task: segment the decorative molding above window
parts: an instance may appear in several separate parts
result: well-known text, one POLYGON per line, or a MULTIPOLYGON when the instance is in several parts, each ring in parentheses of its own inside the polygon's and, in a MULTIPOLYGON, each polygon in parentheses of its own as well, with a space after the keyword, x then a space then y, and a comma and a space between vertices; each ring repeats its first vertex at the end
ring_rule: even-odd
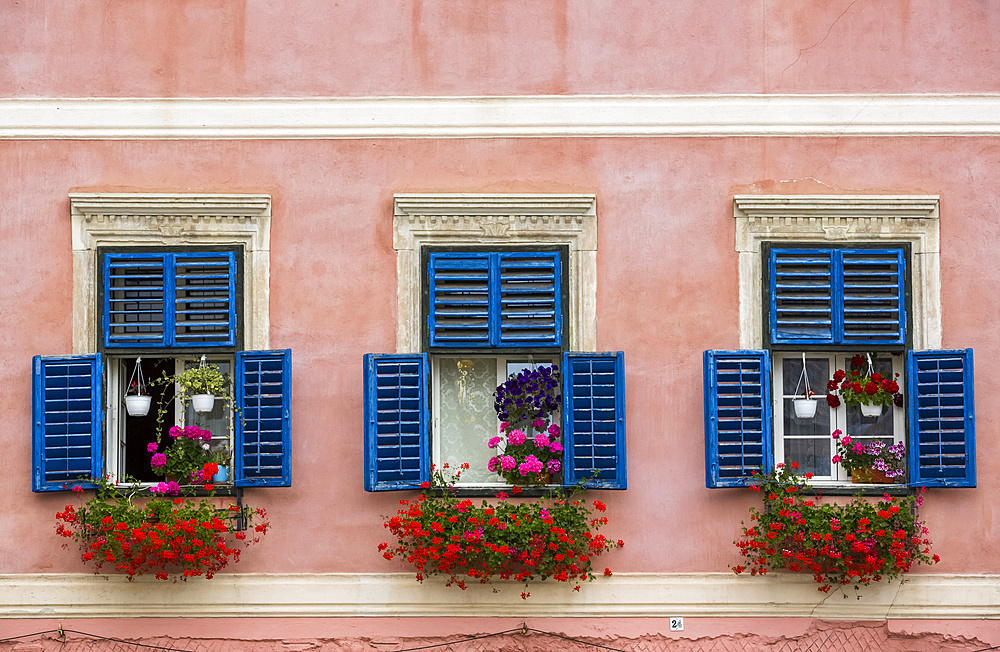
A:
POLYGON ((397 252, 397 353, 414 353, 420 350, 421 334, 421 274, 420 249, 425 246, 538 245, 565 245, 569 251, 568 298, 569 350, 596 351, 596 259, 597 237, 596 196, 580 194, 396 194, 394 205, 394 248, 397 252))
POLYGON ((96 351, 98 347, 97 316, 95 312, 98 274, 97 247, 217 245, 242 245, 244 252, 244 293, 243 304, 245 348, 249 350, 269 348, 269 244, 271 200, 267 194, 132 193, 70 193, 73 259, 73 351, 78 354, 96 351))
POLYGON ((911 304, 913 349, 941 348, 939 196, 930 195, 738 195, 734 198, 734 216, 736 220, 736 249, 739 255, 740 348, 753 349, 762 347, 762 274, 761 244, 766 241, 784 243, 824 242, 847 243, 909 243, 912 287, 911 304))

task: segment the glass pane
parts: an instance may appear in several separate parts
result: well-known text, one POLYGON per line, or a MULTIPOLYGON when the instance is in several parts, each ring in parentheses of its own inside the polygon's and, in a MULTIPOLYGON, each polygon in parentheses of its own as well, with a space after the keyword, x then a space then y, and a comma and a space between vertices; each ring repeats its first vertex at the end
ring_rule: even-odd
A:
MULTIPOLYGON (((186 407, 184 424, 195 425, 212 433, 212 448, 230 447, 230 401, 217 398, 211 411, 205 413, 195 412, 189 401, 186 407)), ((215 360, 208 360, 209 363, 217 365, 220 371, 232 380, 232 365, 231 361, 215 360)), ((189 363, 188 367, 197 365, 199 363, 189 363)))
POLYGON ((438 430, 440 457, 436 462, 439 466, 445 462, 454 467, 466 462, 470 463, 470 469, 462 474, 462 483, 502 482, 500 477, 486 468, 492 453, 487 444, 489 439, 498 433, 493 394, 497 385, 497 360, 493 358, 439 358, 439 426, 438 430))
POLYGON ((784 443, 784 463, 789 464, 795 462, 799 463, 798 473, 803 474, 810 472, 818 476, 831 476, 831 444, 832 438, 826 437, 824 438, 793 439, 785 438, 784 443))
POLYGON ((795 416, 794 399, 790 398, 783 399, 783 432, 785 436, 806 435, 812 435, 831 436, 830 408, 825 399, 821 397, 816 400, 815 415, 811 418, 795 416))
MULTIPOLYGON (((801 358, 783 358, 782 363, 782 390, 784 396, 804 396, 806 380, 802 375, 802 363, 801 358)), ((833 375, 830 371, 828 358, 807 358, 806 367, 810 389, 822 398, 825 393, 825 387, 827 380, 833 375)))

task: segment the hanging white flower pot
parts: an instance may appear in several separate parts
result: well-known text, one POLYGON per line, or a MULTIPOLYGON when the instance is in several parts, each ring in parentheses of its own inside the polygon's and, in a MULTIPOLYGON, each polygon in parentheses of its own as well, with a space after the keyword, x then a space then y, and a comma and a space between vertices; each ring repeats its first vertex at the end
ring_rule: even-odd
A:
POLYGON ((877 417, 881 415, 882 411, 882 405, 862 404, 860 406, 862 415, 865 417, 877 417))
POLYGON ((125 399, 126 407, 128 415, 137 417, 146 416, 149 411, 151 403, 151 396, 147 395, 128 395, 124 397, 125 399))
POLYGON ((813 398, 797 398, 793 400, 795 416, 800 419, 811 419, 815 416, 817 408, 817 399, 813 398))
POLYGON ((191 402, 193 409, 197 412, 202 413, 211 412, 214 407, 215 396, 210 394, 197 394, 191 396, 191 402))

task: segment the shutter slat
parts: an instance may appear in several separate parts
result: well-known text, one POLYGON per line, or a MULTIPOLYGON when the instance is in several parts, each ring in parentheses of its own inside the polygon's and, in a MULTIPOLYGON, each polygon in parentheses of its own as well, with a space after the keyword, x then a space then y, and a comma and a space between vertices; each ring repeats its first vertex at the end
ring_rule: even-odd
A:
POLYGON ((919 486, 976 487, 974 424, 974 382, 972 349, 945 351, 911 351, 908 356, 907 371, 910 431, 909 458, 911 485, 919 486))
POLYGON ((235 421, 235 486, 290 486, 291 482, 291 350, 272 351, 239 351, 236 356, 236 403, 239 413, 235 421))
POLYGON ((745 486, 756 469, 767 473, 771 468, 770 359, 767 351, 759 350, 737 351, 705 351, 704 356, 706 487, 722 487, 745 486))
POLYGON ((103 471, 102 443, 103 439, 102 361, 100 353, 86 356, 48 357, 35 356, 33 360, 33 470, 32 489, 37 492, 62 490, 74 485, 93 486, 80 478, 99 477, 103 471))
POLYGON ((624 353, 584 353, 566 352, 563 356, 563 401, 564 465, 567 485, 572 485, 585 480, 587 487, 611 489, 627 489, 627 468, 625 434, 624 353))
POLYGON ((427 397, 428 359, 426 354, 366 354, 364 358, 365 460, 365 491, 403 490, 416 488, 430 477, 427 397))

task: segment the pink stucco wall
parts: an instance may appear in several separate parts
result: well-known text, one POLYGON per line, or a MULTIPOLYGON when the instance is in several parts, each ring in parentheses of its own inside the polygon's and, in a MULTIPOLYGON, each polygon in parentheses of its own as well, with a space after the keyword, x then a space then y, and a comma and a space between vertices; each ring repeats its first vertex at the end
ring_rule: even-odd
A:
POLYGON ((990 0, 858 2, 854 0, 804 3, 757 0, 689 0, 655 3, 638 0, 538 2, 534 0, 373 2, 366 0, 297 3, 262 0, 93 1, 36 0, 4 3, 0 14, 0 96, 44 97, 329 96, 439 95, 912 92, 994 92, 998 90, 1000 16, 990 0))
MULTIPOLYGON (((17 172, 0 178, 0 240, 3 244, 0 326, 0 381, 7 389, 0 426, 0 476, 11 490, 0 492, 0 529, 32 539, 33 546, 3 546, 0 560, 2 572, 79 571, 75 553, 60 549, 51 518, 68 496, 30 494, 30 355, 70 352, 70 236, 67 192, 129 189, 269 192, 274 197, 271 248, 271 345, 294 350, 293 487, 248 491, 248 501, 268 507, 274 531, 237 568, 243 571, 290 572, 386 571, 393 569, 374 550, 385 535, 378 516, 394 511, 399 495, 362 492, 362 353, 395 350, 395 257, 391 241, 392 192, 418 191, 500 191, 592 192, 598 195, 598 349, 626 351, 629 490, 606 495, 612 521, 608 532, 628 542, 607 561, 617 571, 724 571, 736 558, 731 544, 752 497, 737 490, 707 490, 704 485, 701 353, 706 348, 737 348, 737 279, 732 194, 749 192, 877 192, 941 194, 943 346, 975 348, 979 406, 1000 389, 989 370, 1000 362, 996 329, 984 328, 1000 310, 992 263, 1000 228, 995 216, 1000 196, 990 180, 1000 175, 1000 144, 966 139, 850 139, 804 141, 785 139, 667 139, 230 142, 0 142, 0 168, 17 172)), ((978 410, 978 489, 930 491, 924 510, 944 573, 994 572, 1000 544, 992 534, 997 520, 998 424, 990 409, 978 410)))

